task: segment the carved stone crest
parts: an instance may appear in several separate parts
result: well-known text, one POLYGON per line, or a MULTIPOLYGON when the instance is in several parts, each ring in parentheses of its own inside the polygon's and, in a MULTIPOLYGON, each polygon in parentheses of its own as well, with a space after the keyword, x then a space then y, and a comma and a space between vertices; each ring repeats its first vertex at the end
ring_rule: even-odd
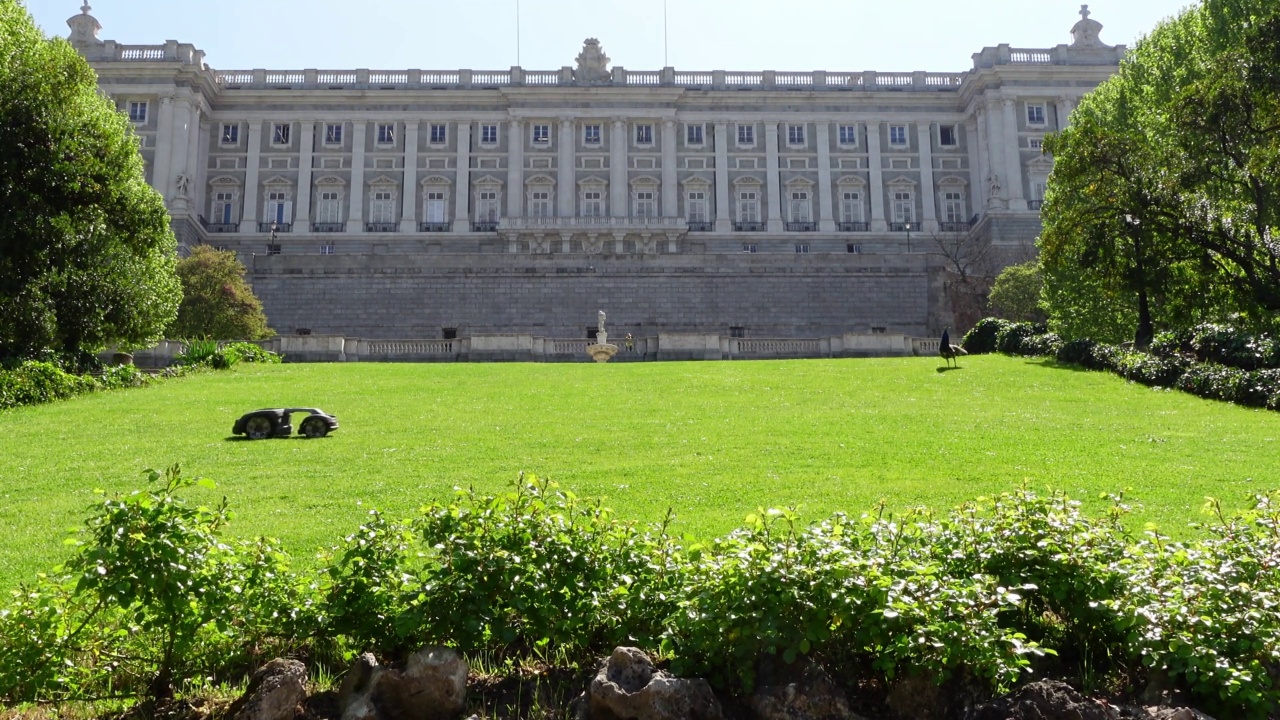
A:
POLYGON ((1082 18, 1072 29, 1071 33, 1074 41, 1070 47, 1078 48, 1107 47, 1100 39, 1100 33, 1103 27, 1101 23, 1090 18, 1090 12, 1087 4, 1081 6, 1080 14, 1082 18))
POLYGON ((576 58, 577 66, 574 72, 574 79, 581 84, 604 84, 610 82, 611 74, 608 65, 610 60, 603 50, 599 41, 594 38, 589 38, 584 41, 583 51, 576 58))

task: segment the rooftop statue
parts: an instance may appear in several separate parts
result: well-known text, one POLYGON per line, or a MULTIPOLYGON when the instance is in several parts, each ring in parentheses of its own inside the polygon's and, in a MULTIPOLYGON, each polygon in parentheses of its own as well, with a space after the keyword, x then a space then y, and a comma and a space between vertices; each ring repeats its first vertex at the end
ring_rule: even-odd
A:
POLYGON ((599 40, 593 38, 589 38, 584 41, 583 51, 576 58, 577 66, 574 72, 574 79, 581 84, 604 84, 611 81, 611 73, 607 66, 610 60, 601 47, 599 40))
POLYGON ((1082 18, 1071 30, 1074 41, 1070 47, 1079 48, 1101 48, 1108 47, 1100 40, 1100 33, 1103 27, 1101 23, 1090 18, 1090 12, 1087 4, 1081 6, 1080 14, 1082 18))

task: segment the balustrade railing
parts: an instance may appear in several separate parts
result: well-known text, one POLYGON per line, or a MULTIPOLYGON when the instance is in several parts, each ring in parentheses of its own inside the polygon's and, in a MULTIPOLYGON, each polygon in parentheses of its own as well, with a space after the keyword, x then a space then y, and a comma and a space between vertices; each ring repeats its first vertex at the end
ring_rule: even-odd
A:
POLYGON ((287 233, 291 232, 292 225, 289 223, 262 222, 258 224, 258 232, 265 233, 275 232, 279 234, 287 233))
POLYGON ((967 221, 962 221, 958 222, 942 222, 939 227, 941 232, 953 232, 957 233, 968 232, 971 228, 971 224, 967 221))
POLYGON ((494 232, 498 229, 499 223, 498 221, 476 221, 472 223, 471 228, 473 232, 494 232))
POLYGON ((365 223, 365 231, 369 233, 393 233, 398 231, 399 227, 398 223, 365 223))
POLYGON ((765 227, 764 223, 755 221, 733 221, 733 231, 738 232, 760 232, 764 231, 765 227))
POLYGON ((788 232, 816 232, 817 228, 817 224, 813 222, 787 222, 784 229, 788 232))
POLYGON ((688 228, 690 232, 709 232, 713 230, 714 224, 710 222, 700 221, 688 221, 688 228))
POLYGON ((432 222, 421 222, 418 226, 419 232, 449 232, 451 229, 450 223, 432 222))
POLYGON ((158 61, 166 59, 166 53, 165 46, 120 46, 118 54, 118 59, 125 61, 158 61))
POLYGON ((500 229, 505 231, 574 229, 593 230, 625 229, 630 230, 645 229, 662 231, 671 230, 683 230, 687 228, 687 222, 681 218, 672 218, 640 216, 638 217, 522 217, 501 219, 500 229))
POLYGON ((839 222, 837 225, 837 232, 867 232, 869 228, 869 224, 865 222, 839 222))
POLYGON ((373 356, 383 356, 387 357, 404 356, 452 355, 456 353, 457 340, 439 340, 379 341, 365 341, 365 354, 373 356))
POLYGON ((312 223, 311 228, 313 233, 335 233, 345 231, 345 223, 312 223))
POLYGON ((553 354, 585 355, 587 351, 587 346, 594 343, 594 341, 588 340, 558 339, 551 339, 549 342, 553 354))
POLYGON ((234 233, 239 232, 239 223, 208 223, 204 226, 208 233, 234 233))
POLYGON ((738 353, 758 355, 817 355, 821 353, 821 341, 816 339, 749 339, 744 338, 735 340, 738 353))

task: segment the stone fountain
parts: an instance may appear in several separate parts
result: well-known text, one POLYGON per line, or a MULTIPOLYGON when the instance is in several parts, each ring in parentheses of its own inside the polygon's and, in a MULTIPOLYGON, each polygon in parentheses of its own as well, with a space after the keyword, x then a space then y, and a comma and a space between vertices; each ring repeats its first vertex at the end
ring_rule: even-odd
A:
POLYGON ((612 359, 618 350, 618 346, 613 344, 608 344, 608 334, 605 328, 606 313, 601 309, 598 313, 598 330, 596 334, 597 343, 587 346, 587 351, 591 358, 598 363, 605 363, 612 359))

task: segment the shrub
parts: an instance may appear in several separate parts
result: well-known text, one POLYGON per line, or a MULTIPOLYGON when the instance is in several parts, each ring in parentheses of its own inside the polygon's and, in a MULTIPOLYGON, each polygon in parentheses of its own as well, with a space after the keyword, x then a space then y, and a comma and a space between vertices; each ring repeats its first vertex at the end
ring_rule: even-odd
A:
POLYGON ((975 325, 963 338, 961 345, 969 354, 987 354, 997 351, 996 338, 1000 331, 1012 323, 998 318, 984 318, 975 325))
POLYGON ((94 390, 96 386, 91 378, 69 374, 50 362, 27 361, 10 370, 0 370, 0 409, 45 403, 71 398, 94 390))
POLYGON ((1002 318, 1016 322, 1045 322, 1045 314, 1039 305, 1043 283, 1039 260, 1034 260, 1026 263, 1008 266, 1001 271, 993 283, 990 295, 990 306, 1002 318))
POLYGON ((1038 355, 1033 345, 1028 342, 1032 339, 1047 333, 1045 326, 1032 323, 1014 323, 1006 325, 1000 329, 996 336, 996 348, 999 352, 1016 355, 1038 355))
POLYGON ((98 380, 101 387, 105 389, 119 389, 146 386, 153 381, 151 376, 132 365, 119 365, 104 368, 98 380))
POLYGON ((194 339, 185 341, 185 350, 174 358, 173 364, 187 366, 213 365, 215 356, 219 355, 219 347, 217 342, 213 340, 194 339))
POLYGON ((1129 352, 1120 354, 1117 371, 1128 379, 1149 386, 1172 388, 1176 386, 1178 380, 1185 372, 1189 364, 1182 356, 1160 357, 1139 352, 1129 352))
POLYGON ((1199 360, 1249 370, 1280 367, 1280 342, 1267 336, 1254 336, 1227 325, 1204 324, 1193 329, 1189 342, 1185 343, 1199 360))
POLYGON ((279 364, 283 360, 279 354, 269 351, 253 343, 245 342, 235 342, 224 345, 220 351, 228 358, 229 362, 233 365, 239 362, 248 362, 272 364, 279 364))

